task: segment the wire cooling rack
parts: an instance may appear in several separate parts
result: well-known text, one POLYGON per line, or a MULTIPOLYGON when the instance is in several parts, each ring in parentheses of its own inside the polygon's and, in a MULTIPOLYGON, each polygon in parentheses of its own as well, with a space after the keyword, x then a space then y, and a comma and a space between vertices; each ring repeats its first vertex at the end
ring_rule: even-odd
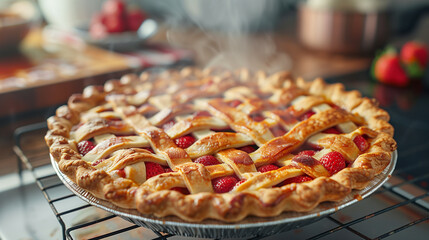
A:
MULTIPOLYGON (((336 238, 359 239, 425 239, 429 234, 429 192, 425 188, 429 179, 429 172, 413 175, 416 169, 429 168, 429 161, 421 161, 404 168, 395 170, 388 182, 370 196, 346 208, 336 212, 312 224, 286 232, 276 234, 272 236, 255 236, 250 239, 277 239, 282 238, 305 239, 329 239, 336 238)), ((43 194, 62 228, 62 235, 63 239, 127 239, 179 239, 184 238, 172 234, 154 231, 133 224, 117 216, 104 211, 84 202, 66 188, 56 174, 50 163, 49 152, 42 138, 47 130, 46 123, 36 123, 16 129, 14 135, 15 146, 13 150, 17 156, 17 162, 20 175, 24 168, 31 172, 39 189, 43 194)))

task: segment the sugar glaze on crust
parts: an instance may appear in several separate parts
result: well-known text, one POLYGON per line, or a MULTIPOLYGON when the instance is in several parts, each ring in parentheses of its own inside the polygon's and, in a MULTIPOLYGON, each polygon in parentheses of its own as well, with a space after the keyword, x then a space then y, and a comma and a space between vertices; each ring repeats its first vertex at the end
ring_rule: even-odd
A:
POLYGON ((159 217, 173 215, 188 221, 197 222, 210 218, 228 222, 239 221, 249 215, 264 217, 275 216, 285 211, 305 212, 312 209, 322 202, 341 200, 354 189, 362 189, 390 163, 392 153, 396 148, 396 143, 393 139, 393 127, 388 123, 389 115, 377 106, 374 100, 362 97, 358 91, 345 91, 343 84, 327 84, 321 78, 308 82, 299 78, 295 80, 286 71, 268 75, 261 71, 253 72, 243 68, 234 72, 208 69, 184 68, 180 71, 172 70, 160 73, 144 73, 140 75, 125 75, 119 80, 110 80, 103 86, 90 86, 85 88, 82 94, 71 95, 68 104, 57 109, 56 114, 48 119, 48 131, 45 138, 51 154, 58 164, 60 170, 74 182, 97 197, 107 200, 120 207, 136 209, 143 214, 153 214, 159 217), (332 175, 317 161, 293 161, 294 153, 305 143, 316 144, 322 148, 321 152, 337 151, 343 155, 348 163, 347 167, 332 175), (247 180, 227 193, 214 193, 210 179, 231 175, 247 180), (173 170, 147 179, 144 166, 145 161, 158 163, 173 170), (188 134, 198 134, 197 141, 185 150, 175 145, 174 139, 188 134), (97 146, 83 157, 79 152, 77 146, 78 141, 99 138, 97 146), (222 164, 207 166, 192 161, 203 155, 214 155, 222 164), (275 186, 286 179, 304 174, 311 176, 313 181, 275 186), (368 138, 369 148, 361 153, 352 140, 356 135, 364 135, 368 138), (257 172, 257 167, 272 163, 279 165, 279 169, 263 173, 257 172), (324 134, 323 131, 334 126, 343 130, 342 134, 324 134), (249 154, 238 149, 248 145, 257 145, 257 150, 249 154), (175 125, 165 131, 160 127, 171 119, 176 119, 175 125), (170 189, 176 187, 187 188, 190 193, 186 195, 170 189), (311 110, 316 113, 307 119, 299 120, 303 114, 311 110), (272 129, 279 126, 284 130, 284 134, 276 135, 272 129), (211 116, 198 116, 193 113, 206 110, 211 116), (259 122, 251 118, 257 113, 265 118, 259 122), (117 174, 119 169, 125 170, 126 178, 117 174), (239 100, 239 106, 229 104, 235 100, 239 100), (107 159, 96 165, 97 159, 107 159), (221 131, 230 127, 233 131, 221 131), (147 151, 148 146, 154 153, 147 151))

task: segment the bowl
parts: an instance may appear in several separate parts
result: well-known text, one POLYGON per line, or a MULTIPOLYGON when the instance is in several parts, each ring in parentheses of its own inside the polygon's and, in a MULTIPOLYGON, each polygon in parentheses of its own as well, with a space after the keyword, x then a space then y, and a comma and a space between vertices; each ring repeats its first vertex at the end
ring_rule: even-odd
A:
POLYGON ((21 16, 17 14, 4 11, 0 13, 0 51, 11 51, 17 49, 22 41, 29 31, 31 26, 32 21, 21 16))

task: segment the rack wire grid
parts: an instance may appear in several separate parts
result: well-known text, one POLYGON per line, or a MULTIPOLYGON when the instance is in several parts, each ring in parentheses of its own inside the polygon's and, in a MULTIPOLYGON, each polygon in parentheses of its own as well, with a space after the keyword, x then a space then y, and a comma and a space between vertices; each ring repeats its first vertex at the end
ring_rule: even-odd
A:
MULTIPOLYGON (((429 194, 425 187, 429 178, 429 173, 404 178, 412 170, 418 168, 429 168, 429 162, 425 161, 402 169, 397 169, 383 186, 370 196, 346 208, 329 215, 316 222, 306 226, 271 236, 255 236, 250 239, 276 239, 290 237, 294 239, 335 239, 339 237, 349 239, 426 239, 429 234, 429 194)), ((133 224, 117 216, 86 203, 65 187, 56 174, 50 162, 49 151, 44 142, 43 137, 47 130, 46 123, 37 123, 17 128, 14 133, 15 146, 13 150, 17 156, 17 161, 20 175, 25 168, 31 172, 37 185, 43 194, 62 228, 62 239, 106 239, 110 238, 133 239, 184 239, 184 237, 162 232, 153 231, 133 224)))

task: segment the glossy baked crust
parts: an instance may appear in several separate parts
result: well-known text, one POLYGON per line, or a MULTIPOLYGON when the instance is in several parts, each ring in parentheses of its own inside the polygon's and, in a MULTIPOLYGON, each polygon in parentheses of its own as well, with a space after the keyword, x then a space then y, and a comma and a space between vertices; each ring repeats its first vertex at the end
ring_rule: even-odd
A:
POLYGON ((396 148, 388 113, 378 107, 374 100, 362 97, 358 91, 345 91, 342 84, 327 84, 321 78, 308 82, 301 79, 293 79, 287 71, 268 75, 261 71, 257 72, 241 69, 233 72, 208 69, 185 68, 180 71, 172 70, 159 73, 144 73, 139 76, 126 74, 119 80, 110 80, 103 86, 88 86, 83 93, 71 96, 67 105, 57 109, 56 114, 48 119, 49 130, 45 138, 52 156, 56 160, 61 171, 81 187, 99 198, 104 199, 124 208, 135 208, 141 213, 159 216, 175 215, 187 221, 201 221, 208 218, 231 222, 239 221, 249 215, 265 217, 277 215, 285 211, 309 211, 322 202, 341 200, 354 189, 362 189, 390 163, 392 153, 396 148), (347 160, 348 166, 332 176, 318 161, 300 161, 291 154, 305 143, 318 144, 321 153, 332 151, 340 152, 347 160), (246 181, 227 193, 214 193, 210 179, 233 174, 246 181), (174 170, 145 180, 144 161, 155 162, 174 170), (197 133, 201 135, 196 142, 186 149, 178 148, 173 139, 191 133, 197 133), (76 148, 79 141, 98 138, 100 143, 90 152, 83 157, 76 148), (204 155, 214 155, 222 164, 207 167, 191 160, 204 155), (313 181, 287 184, 280 187, 275 186, 286 179, 304 174, 313 177, 313 181), (366 136, 369 147, 362 153, 352 140, 358 135, 366 136), (274 162, 280 169, 263 173, 257 172, 255 168, 274 162), (175 122, 174 126, 165 131, 160 127, 175 116, 186 116, 175 122), (250 154, 237 149, 247 145, 257 145, 258 149, 250 154), (325 134, 321 132, 334 126, 342 130, 341 134, 325 134), (273 126, 281 126, 285 133, 277 136, 272 133, 273 126), (191 194, 185 194, 170 189, 174 187, 186 187, 191 194), (192 113, 207 110, 210 116, 199 116, 192 113), (307 119, 300 117, 310 110, 316 113, 307 119), (263 115, 263 121, 256 121, 252 118, 256 114, 263 115), (117 174, 118 169, 124 169, 126 177, 117 174), (231 127, 234 131, 212 131, 231 127), (143 147, 150 147, 155 151, 154 155, 143 147), (106 158, 110 159, 94 165, 97 160, 106 158), (238 107, 229 104, 238 99, 238 107))

